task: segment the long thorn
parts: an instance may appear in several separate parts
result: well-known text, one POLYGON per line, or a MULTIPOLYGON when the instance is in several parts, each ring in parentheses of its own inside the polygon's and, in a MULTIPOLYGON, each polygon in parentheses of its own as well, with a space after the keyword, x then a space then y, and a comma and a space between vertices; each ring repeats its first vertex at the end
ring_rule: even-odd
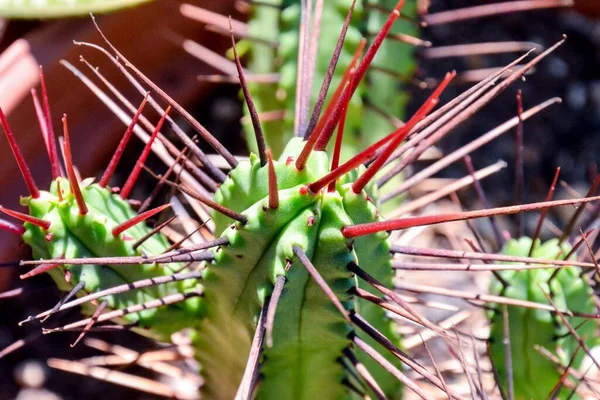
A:
MULTIPOLYGON (((486 209, 490 208, 488 200, 482 185, 481 186, 480 179, 474 179, 474 186, 478 197, 481 202, 486 209)), ((498 248, 501 248, 504 244, 505 241, 502 235, 495 218, 491 216, 489 219, 496 241, 498 248)), ((471 157, 467 155, 464 159, 467 168, 471 176, 475 177, 475 173, 473 165, 471 159, 471 157)), ((521 202, 516 203, 521 205, 521 202)))
POLYGON ((166 204, 144 212, 124 222, 113 228, 112 232, 113 236, 118 236, 125 231, 130 228, 163 211, 171 206, 170 204, 166 204))
POLYGON ((58 267, 62 265, 63 264, 55 263, 51 263, 47 264, 42 264, 34 268, 30 271, 24 274, 20 275, 20 279, 27 279, 34 276, 47 272, 58 267))
POLYGON ((387 296, 410 314, 420 323, 443 337, 446 336, 445 330, 441 329, 426 318, 400 296, 392 290, 388 288, 353 262, 352 262, 347 265, 347 269, 355 274, 370 285, 382 293, 387 296))
MULTIPOLYGON (((225 159, 233 169, 239 163, 232 154, 215 138, 188 112, 165 92, 153 82, 136 67, 114 47, 110 41, 106 37, 97 24, 95 19, 92 15, 92 20, 97 30, 105 42, 111 49, 117 57, 123 61, 126 67, 130 69, 136 76, 152 89, 152 91, 177 111, 198 134, 211 145, 211 147, 225 159)), ((188 146, 193 147, 194 145, 188 146)))
POLYGON ((279 196, 277 184, 277 178, 270 149, 267 149, 266 153, 268 160, 268 189, 269 187, 268 202, 270 209, 277 209, 279 206, 279 196))
MULTIPOLYGON (((332 133, 337 125, 341 114, 341 110, 346 100, 346 97, 352 97, 358 86, 364 77, 368 69, 385 38, 400 14, 400 10, 404 5, 404 0, 400 0, 394 9, 390 14, 380 31, 374 39, 361 62, 358 66, 355 76, 356 78, 349 91, 344 93, 332 110, 331 114, 327 119, 319 135, 324 138, 330 138, 332 133)), ((320 143, 319 147, 322 148, 324 143, 320 143)))
POLYGON ((55 313, 76 307, 82 304, 98 299, 109 296, 113 296, 130 291, 163 284, 191 279, 199 279, 202 275, 202 271, 194 271, 192 272, 182 273, 145 279, 117 286, 93 293, 62 304, 56 309, 45 311, 20 322, 19 326, 27 322, 47 317, 55 313))
POLYGON ((507 376, 507 391, 509 400, 514 400, 514 383, 513 376, 512 353, 510 335, 508 308, 506 304, 503 307, 503 342, 505 362, 505 368, 507 376))
MULTIPOLYGON (((339 165, 339 161, 341 154, 341 150, 344 132, 347 114, 350 99, 348 97, 348 101, 344 105, 341 116, 333 152, 330 171, 336 170, 339 165)), ((336 180, 334 180, 329 183, 328 192, 334 192, 335 190, 336 180)), ((354 78, 354 71, 351 71, 350 82, 352 82, 354 78)), ((347 91, 351 87, 351 83, 347 87, 347 91)))
POLYGON ((3 219, 0 219, 0 230, 3 230, 7 232, 13 233, 20 236, 25 232, 25 228, 22 226, 16 225, 10 222, 3 219))
POLYGON ((600 196, 568 200, 559 200, 547 202, 532 203, 528 204, 513 206, 493 208, 492 209, 454 213, 406 218, 379 222, 361 224, 343 228, 342 231, 345 237, 349 238, 367 235, 378 232, 405 229, 417 226, 424 226, 456 221, 460 221, 493 216, 516 214, 521 212, 525 212, 545 209, 568 205, 576 205, 588 203, 593 201, 600 200, 600 196))
POLYGON ((440 96, 451 81, 456 75, 456 72, 447 73, 444 79, 432 93, 410 120, 396 132, 404 132, 396 136, 387 146, 378 157, 358 179, 353 183, 352 187, 353 193, 361 193, 364 188, 368 183, 383 166, 395 150, 400 144, 410 133, 412 128, 419 122, 424 119, 427 115, 439 101, 440 96))
POLYGON ((495 16, 508 13, 513 13, 546 8, 563 7, 567 7, 573 5, 573 0, 526 0, 522 1, 512 1, 482 5, 425 15, 422 20, 429 26, 451 23, 489 16, 495 16))
MULTIPOLYGON (((584 207, 579 207, 574 213, 569 221, 567 226, 564 230, 563 233, 559 239, 559 244, 563 242, 572 232, 581 214, 584 210, 584 207)), ((585 197, 589 197, 595 194, 598 189, 600 185, 600 174, 594 180, 587 193, 585 197)))
POLYGON ((69 182, 79 210, 79 215, 86 215, 89 211, 86 204, 78 182, 73 163, 72 152, 67 120, 67 115, 63 114, 62 122, 63 126, 64 143, 65 163, 69 182))
POLYGON ((222 214, 243 224, 246 224, 248 221, 248 217, 243 214, 236 212, 235 211, 225 207, 211 199, 185 186, 168 181, 165 181, 165 183, 178 189, 182 192, 201 202, 207 206, 222 214))
POLYGON ((346 356, 367 385, 379 400, 388 400, 385 394, 374 378, 367 369, 364 364, 361 363, 351 350, 347 348, 343 352, 345 356, 346 356))
POLYGON ((108 165, 101 178, 99 182, 99 187, 106 187, 115 171, 116 167, 122 156, 125 148, 131 137, 134 128, 148 100, 149 92, 147 92, 142 102, 138 108, 124 134, 108 165))
MULTIPOLYGON (((200 296, 202 293, 195 291, 190 291, 192 292, 171 294, 159 299, 154 299, 142 304, 138 304, 119 310, 110 311, 99 316, 96 321, 98 323, 122 317, 129 314, 141 312, 141 311, 166 306, 184 301, 190 298, 200 296)), ((66 326, 43 330, 43 334, 48 334, 65 331, 72 329, 86 326, 90 322, 90 317, 76 322, 71 323, 66 326)))
POLYGON ((283 289, 287 278, 283 275, 279 275, 277 279, 270 297, 266 319, 265 327, 266 343, 267 347, 271 348, 273 345, 273 337, 272 335, 273 331, 274 321, 279 300, 283 292, 283 289))
POLYGON ((312 115, 305 133, 304 138, 306 139, 310 137, 317 124, 319 118, 336 68, 342 49, 348 28, 354 11, 356 0, 353 0, 345 19, 344 23, 326 73, 319 92, 316 103, 313 109, 312 115))
POLYGON ((50 311, 48 315, 40 320, 41 323, 43 323, 54 314, 57 313, 61 306, 68 302, 81 290, 86 286, 86 282, 82 280, 78 283, 62 298, 57 303, 50 311))
POLYGON ((291 247, 294 253, 298 258, 299 262, 304 266, 315 281, 318 285, 330 299, 334 305, 346 320, 350 321, 348 314, 348 312, 334 292, 306 255, 302 249, 299 246, 295 245, 291 247))
POLYGON ((80 362, 50 358, 47 362, 49 367, 71 373, 94 378, 106 382, 119 385, 137 390, 157 396, 176 399, 181 397, 169 385, 158 382, 154 380, 101 367, 94 366, 90 366, 80 362))
POLYGON ((501 254, 495 254, 463 251, 440 249, 417 248, 405 246, 391 245, 391 253, 398 253, 408 255, 430 257, 472 260, 495 261, 506 263, 540 264, 554 266, 578 266, 586 268, 594 268, 594 264, 572 260, 561 260, 513 256, 501 254))
POLYGON ((570 334, 581 347, 591 360, 594 365, 600 370, 600 363, 592 353, 588 345, 582 339, 565 316, 567 314, 559 309, 556 305, 552 299, 552 296, 548 293, 538 284, 538 287, 542 292, 552 307, 554 311, 561 321, 567 328, 570 334))
POLYGON ((38 198, 40 194, 32 175, 21 151, 17 144, 16 140, 9 125, 6 117, 2 109, 0 107, 0 122, 5 132, 6 137, 22 175, 30 193, 33 198, 38 198))
MULTIPOLYGON (((523 153, 524 149, 523 138, 523 120, 522 116, 523 112, 522 91, 518 90, 516 95, 517 103, 517 111, 518 123, 516 129, 516 138, 515 145, 516 149, 515 160, 515 203, 519 204, 523 203, 524 187, 524 176, 523 153)), ((517 216, 518 220, 517 229, 516 233, 517 237, 521 237, 523 235, 524 223, 524 214, 520 214, 517 216)))
MULTIPOLYGON (((404 147, 408 149, 410 141, 414 149, 411 153, 406 156, 390 171, 386 175, 390 180, 393 175, 401 172, 407 166, 418 158, 425 150, 439 141, 455 128, 481 109, 505 90, 513 83, 520 78, 538 63, 564 43, 567 37, 563 35, 562 39, 542 53, 537 56, 521 68, 513 72, 501 82, 495 85, 495 87, 480 97, 479 96, 486 91, 489 85, 494 85, 495 80, 507 71, 506 67, 501 70, 500 75, 494 74, 489 78, 483 81, 488 81, 456 107, 450 110, 444 115, 438 118, 436 122, 424 120, 423 125, 427 121, 430 125, 425 129, 412 137, 404 147)), ((520 60, 525 58, 529 53, 517 59, 520 60)), ((514 65, 514 62, 508 65, 514 65)), ((433 112, 432 116, 437 114, 433 112)))
POLYGON ((454 194, 461 189, 473 184, 474 185, 482 179, 486 178, 491 175, 496 173, 506 167, 508 165, 503 161, 499 161, 495 163, 472 174, 456 180, 449 184, 427 194, 394 210, 395 211, 388 216, 391 218, 407 214, 433 203, 433 202, 450 194, 454 194))
MULTIPOLYGON (((323 150, 319 145, 318 140, 323 128, 331 115, 343 92, 348 84, 351 72, 357 64, 367 43, 366 39, 362 38, 347 68, 344 73, 325 110, 322 115, 317 121, 316 126, 309 133, 307 130, 308 136, 304 138, 307 142, 307 147, 311 142, 313 147, 315 145, 317 150, 323 150)), ((312 147, 310 147, 310 148, 312 152, 312 147)))
POLYGON ((133 250, 135 250, 140 246, 147 240, 158 233, 159 232, 164 228, 167 226, 177 218, 177 214, 168 219, 152 229, 152 230, 140 238, 132 245, 133 250))
MULTIPOLYGON (((370 324, 361 316, 354 313, 351 316, 353 323, 364 332, 380 344, 401 361, 407 365, 416 372, 437 387, 444 390, 445 386, 439 378, 425 368, 419 363, 410 357, 403 351, 392 343, 389 339, 370 324)), ((446 391, 456 398, 461 398, 463 397, 450 390, 446 391)))
POLYGON ((433 400, 433 397, 426 393, 404 374, 368 344, 357 336, 353 336, 353 341, 357 346, 359 348, 372 358, 397 379, 423 399, 428 400, 433 400))
POLYGON ((152 145, 164 123, 165 120, 171 109, 170 105, 161 117, 154 130, 149 140, 146 144, 142 152, 123 187, 120 193, 121 198, 126 199, 129 195, 141 171, 143 166, 151 151, 152 145))
POLYGON ((249 355, 242 379, 236 393, 235 400, 251 400, 253 391, 258 375, 258 370, 259 358, 262 348, 265 332, 265 324, 268 311, 269 303, 265 303, 261 311, 251 346, 249 355))
POLYGON ((21 295, 24 291, 24 290, 21 286, 20 288, 16 288, 8 291, 2 292, 0 292, 0 300, 15 297, 21 295))
MULTIPOLYGON (((474 301, 478 301, 490 303, 504 304, 510 306, 514 306, 547 311, 554 313, 558 311, 555 308, 547 304, 530 301, 514 299, 506 297, 475 293, 468 293, 463 291, 448 289, 425 285, 415 284, 404 282, 396 282, 395 287, 400 290, 404 290, 416 293, 425 293, 474 301)), ((559 310, 563 315, 574 316, 589 319, 600 319, 600 314, 590 314, 567 310, 559 310)))
POLYGON ((244 96, 251 118, 255 136, 261 167, 267 164, 266 146, 265 139, 262 130, 258 113, 249 89, 239 57, 237 51, 232 25, 231 17, 229 17, 229 30, 230 30, 232 46, 238 75, 244 96))
POLYGON ((51 222, 22 213, 5 208, 2 206, 0 206, 0 213, 3 213, 12 217, 20 220, 24 222, 28 222, 41 228, 45 230, 49 229, 51 225, 51 222))
POLYGON ((107 301, 103 301, 97 308, 80 334, 77 338, 75 342, 70 345, 70 347, 75 347, 85 336, 89 330, 91 330, 94 325, 99 317, 107 306, 108 305, 107 301))
POLYGON ((45 79, 42 66, 40 64, 39 71, 42 94, 43 111, 45 122, 45 126, 47 135, 46 139, 47 143, 47 150, 50 158, 52 175, 53 179, 57 179, 61 175, 55 134, 51 118, 51 114, 49 101, 49 97, 47 91, 45 79))
MULTIPOLYGON (((167 121, 175 134, 198 159, 210 175, 219 182, 224 181, 226 175, 212 163, 206 154, 194 143, 193 139, 180 128, 171 117, 167 117, 167 121)), ((71 71, 85 85, 127 126, 130 121, 129 116, 110 98, 103 91, 71 64, 61 59, 61 64, 71 71)), ((93 44, 81 42, 73 42, 77 45, 86 46, 99 51, 111 61, 143 97, 147 91, 129 72, 122 64, 103 48, 93 44)), ((85 63, 90 69, 107 87, 110 91, 131 113, 135 113, 136 109, 99 71, 88 63, 83 57, 80 57, 81 61, 85 63)), ((178 154, 178 149, 162 135, 159 134, 159 138, 171 154, 178 154)), ((149 95, 148 102, 159 115, 163 114, 165 110, 149 95)), ((154 126, 142 115, 140 119, 148 131, 153 132, 154 126)), ((134 131, 142 140, 148 135, 139 127, 135 127, 134 131)), ((162 158, 166 165, 172 165, 172 160, 170 157, 162 158)), ((160 151, 157 155, 161 156, 160 151)))

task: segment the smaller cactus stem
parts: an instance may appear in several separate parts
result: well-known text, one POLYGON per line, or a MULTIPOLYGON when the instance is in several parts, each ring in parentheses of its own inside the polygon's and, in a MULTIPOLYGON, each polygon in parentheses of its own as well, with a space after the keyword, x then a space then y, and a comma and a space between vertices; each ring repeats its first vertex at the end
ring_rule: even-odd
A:
POLYGON ((56 143, 56 138, 52 122, 50 106, 45 79, 42 66, 40 64, 39 70, 41 89, 43 112, 45 127, 46 138, 45 138, 47 149, 51 164, 52 177, 55 179, 63 175, 62 174, 60 169, 58 153, 56 143))
MULTIPOLYGON (((532 256, 534 250, 535 244, 541 233, 541 232, 545 218, 549 210, 547 209, 541 211, 535 231, 532 237, 532 243, 528 253, 528 257, 532 256)), ((560 173, 561 167, 557 167, 554 177, 547 194, 545 201, 551 201, 554 195, 555 190, 558 179, 560 173)), ((596 258, 592 257, 593 261, 596 258)))
POLYGON ((269 302, 266 319, 265 331, 266 343, 267 347, 271 348, 273 345, 273 339, 272 335, 275 317, 278 304, 280 298, 282 294, 284 286, 286 282, 286 277, 283 275, 279 275, 276 280, 273 290, 270 297, 269 302))
POLYGON ((242 65, 237 51, 235 39, 233 31, 231 17, 229 17, 229 29, 237 72, 244 96, 250 115, 254 131, 261 166, 265 166, 267 162, 266 144, 257 110, 248 86, 242 65))
POLYGON ((534 211, 568 205, 584 204, 598 200, 600 200, 600 196, 596 196, 578 199, 560 200, 545 202, 532 203, 521 205, 495 208, 483 210, 444 214, 406 218, 372 223, 360 224, 343 228, 342 233, 348 238, 362 236, 378 232, 411 228, 417 226, 423 226, 456 221, 461 221, 492 216, 516 214, 522 212, 534 211))
POLYGON ((0 205, 0 213, 3 213, 12 217, 20 220, 24 222, 28 222, 41 228, 45 230, 49 229, 51 223, 42 219, 31 216, 27 214, 22 213, 12 210, 6 208, 0 205))
POLYGON ((0 220, 0 230, 3 230, 7 232, 13 233, 20 236, 25 232, 25 228, 22 226, 16 225, 8 221, 1 219, 0 220))
POLYGON ((402 127, 397 130, 394 138, 372 164, 368 168, 352 185, 352 189, 354 193, 361 193, 364 188, 381 168, 400 144, 410 133, 416 124, 425 118, 430 111, 439 103, 439 97, 450 82, 456 76, 456 72, 446 73, 445 78, 409 121, 402 127))
POLYGON ((167 276, 154 277, 120 285, 90 294, 71 301, 66 301, 60 304, 58 308, 46 311, 30 317, 20 322, 19 325, 35 320, 42 319, 61 311, 67 310, 97 299, 107 296, 115 295, 148 287, 156 286, 162 284, 181 281, 191 279, 199 279, 202 275, 202 271, 193 271, 195 272, 178 273, 167 276))
POLYGON ((299 262, 304 266, 315 281, 323 291, 329 298, 338 310, 344 317, 347 321, 351 321, 348 315, 348 312, 324 279, 300 247, 295 244, 292 248, 294 253, 298 258, 299 262))
POLYGON ((21 151, 17 143, 3 110, 0 107, 0 122, 4 130, 8 142, 23 177, 30 193, 33 198, 39 198, 40 194, 32 175, 21 151))
POLYGON ((279 206, 279 198, 277 182, 277 178, 270 149, 266 149, 266 154, 268 161, 268 189, 269 187, 268 196, 268 204, 271 209, 277 209, 279 206))
MULTIPOLYGON (((343 45, 355 6, 356 0, 353 0, 348 12, 330 62, 324 79, 321 86, 311 117, 304 136, 305 141, 311 136, 313 131, 316 126, 322 110, 334 73, 336 67, 343 47, 343 45)), ((367 41, 362 39, 356 53, 350 64, 351 66, 356 63, 367 41)), ((345 82, 345 78, 342 78, 340 86, 341 88, 345 82)))
POLYGON ((67 119, 67 115, 63 113, 62 124, 63 122, 64 145, 65 161, 69 182, 79 210, 79 215, 85 215, 88 213, 88 209, 82 194, 77 178, 73 164, 72 154, 67 119))
POLYGON ((101 178, 99 182, 99 186, 103 188, 107 186, 123 154, 124 150, 130 139, 134 128, 144 108, 147 103, 150 92, 147 92, 142 102, 138 108, 124 134, 108 165, 101 178))
POLYGON ((136 216, 124 222, 113 228, 112 232, 113 236, 118 236, 125 231, 130 228, 142 222, 163 211, 171 206, 170 204, 166 204, 147 211, 136 216))
POLYGON ((50 264, 42 264, 34 268, 30 271, 25 274, 20 275, 20 279, 24 280, 29 278, 49 271, 62 265, 63 264, 56 263, 52 263, 50 264))
POLYGON ((150 139, 146 144, 131 173, 125 183, 120 193, 121 198, 126 199, 129 195, 138 178, 143 166, 149 155, 153 144, 164 123, 164 122, 170 111, 171 107, 169 106, 162 115, 154 130, 151 135, 150 139))
POLYGON ((108 304, 106 301, 103 301, 96 309, 93 314, 89 321, 79 335, 75 341, 75 342, 70 345, 71 348, 75 347, 85 336, 93 327, 99 317, 106 308, 108 304))
POLYGON ((81 290, 86 286, 86 282, 82 280, 75 285, 64 297, 62 297, 52 309, 49 314, 39 320, 42 324, 55 313, 59 310, 61 306, 68 302, 81 290))

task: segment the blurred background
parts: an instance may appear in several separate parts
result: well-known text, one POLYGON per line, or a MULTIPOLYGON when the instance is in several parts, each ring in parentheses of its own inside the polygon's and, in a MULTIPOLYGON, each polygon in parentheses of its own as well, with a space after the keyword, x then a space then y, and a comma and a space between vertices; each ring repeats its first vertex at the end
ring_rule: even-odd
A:
MULTIPOLYGON (((580 0, 573 9, 554 9, 506 15, 423 28, 423 38, 437 46, 488 41, 529 41, 547 47, 559 40, 562 33, 568 36, 567 43, 540 65, 533 74, 507 91, 442 142, 441 148, 445 153, 457 148, 515 115, 517 89, 522 89, 525 109, 553 96, 562 97, 564 103, 526 122, 524 129, 525 201, 543 200, 557 165, 562 167, 561 178, 583 193, 597 174, 600 146, 600 0, 580 0)), ((82 55, 137 105, 141 98, 109 61, 97 52, 73 45, 73 40, 100 43, 100 38, 88 17, 42 21, 0 20, 0 101, 38 185, 45 188, 50 181, 49 165, 29 91, 39 85, 38 66, 44 66, 55 130, 60 133, 60 116, 67 112, 74 149, 74 160, 82 176, 96 176, 103 170, 125 127, 75 76, 58 63, 62 58, 85 70, 78 58, 82 55)), ((236 154, 244 154, 244 148, 239 121, 243 114, 236 85, 210 83, 197 79, 197 75, 217 73, 212 67, 189 54, 189 39, 201 44, 222 55, 229 47, 229 38, 207 30, 201 23, 185 17, 179 12, 182 1, 158 0, 133 8, 98 17, 99 25, 115 46, 156 83, 187 109, 236 154)), ((48 357, 63 356, 68 349, 70 358, 81 358, 94 352, 82 345, 70 349, 73 334, 59 334, 43 337, 0 360, 0 399, 19 399, 132 398, 151 398, 137 392, 46 368, 45 361, 48 357)), ((24 295, 9 299, 0 299, 0 349, 39 330, 38 326, 19 327, 17 323, 27 316, 46 309, 58 301, 60 295, 48 277, 42 276, 19 283, 17 268, 0 268, 0 293, 18 286, 24 289, 24 295)), ((509 163, 509 169, 483 182, 492 206, 513 204, 515 136, 509 133, 472 155, 476 170, 502 158, 509 163)), ((515 53, 430 60, 421 53, 417 73, 420 78, 438 78, 451 69, 461 72, 502 66, 513 60, 515 53)), ((18 208, 19 195, 26 194, 26 188, 4 138, 0 139, 0 204, 12 208, 18 208)), ((244 3, 238 0, 195 0, 188 3, 244 20, 244 3)), ((13 236, 0 231, 0 262, 9 262, 28 256, 28 250, 13 236)), ((431 0, 430 13, 487 3, 471 0, 431 0)), ((139 141, 127 149, 133 157, 126 157, 118 172, 127 173, 142 147, 139 141)), ((150 345, 136 337, 119 334, 119 341, 135 349, 150 345)), ((408 86, 412 97, 409 110, 415 110, 428 93, 408 86)), ((142 198, 155 181, 147 177, 137 187, 133 197, 142 198)), ((466 171, 462 163, 457 163, 441 177, 463 177, 466 171)), ((467 89, 469 82, 452 86, 445 94, 446 100, 467 89)), ((467 207, 480 207, 469 191, 463 199, 467 207)))

